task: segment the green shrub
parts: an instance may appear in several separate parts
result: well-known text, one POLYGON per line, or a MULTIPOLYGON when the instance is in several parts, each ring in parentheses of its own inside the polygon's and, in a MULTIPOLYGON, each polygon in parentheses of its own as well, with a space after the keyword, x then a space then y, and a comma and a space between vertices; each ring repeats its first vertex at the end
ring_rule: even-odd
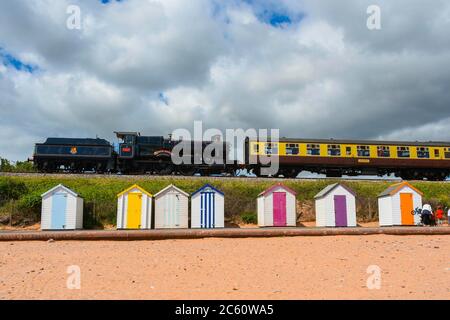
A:
POLYGON ((20 198, 22 196, 28 192, 27 188, 25 183, 11 178, 2 178, 4 179, 0 179, 0 200, 16 200, 20 198))
POLYGON ((242 214, 241 215, 241 220, 246 224, 257 224, 257 214, 253 212, 247 212, 242 214))
POLYGON ((41 194, 39 193, 33 192, 35 193, 26 194, 22 197, 20 199, 18 202, 18 208, 21 210, 35 211, 39 211, 41 209, 41 205, 42 201, 41 194))

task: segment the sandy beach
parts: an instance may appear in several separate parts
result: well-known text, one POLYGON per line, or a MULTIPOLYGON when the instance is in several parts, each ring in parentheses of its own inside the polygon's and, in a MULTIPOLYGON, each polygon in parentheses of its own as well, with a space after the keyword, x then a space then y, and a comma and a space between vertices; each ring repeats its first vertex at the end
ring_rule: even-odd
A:
POLYGON ((283 238, 176 240, 124 242, 105 241, 93 242, 70 241, 58 242, 0 242, 0 299, 425 299, 450 299, 450 236, 400 236, 374 235, 370 236, 303 237, 283 238), (372 275, 366 272, 370 265, 378 266, 381 273, 380 289, 367 289, 367 279, 372 275), (74 275, 67 273, 70 266, 79 266, 81 289, 67 289, 67 280, 74 275))

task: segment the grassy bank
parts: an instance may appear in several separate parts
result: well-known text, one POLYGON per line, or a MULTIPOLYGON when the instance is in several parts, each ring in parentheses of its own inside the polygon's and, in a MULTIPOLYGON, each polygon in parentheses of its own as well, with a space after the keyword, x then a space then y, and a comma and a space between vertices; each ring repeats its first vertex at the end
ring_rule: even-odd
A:
MULTIPOLYGON (((45 176, 41 177, 33 176, 0 176, 0 223, 20 226, 35 223, 40 221, 41 194, 60 183, 65 185, 78 193, 85 199, 85 228, 101 228, 108 225, 116 225, 116 194, 133 184, 137 183, 150 192, 154 194, 171 183, 190 193, 196 190, 204 184, 208 182, 225 192, 226 196, 225 214, 227 222, 231 224, 256 222, 256 198, 259 193, 277 181, 273 180, 250 179, 184 178, 106 177, 64 176, 45 176)), ((377 195, 392 183, 387 182, 373 181, 350 181, 345 183, 358 193, 358 222, 377 220, 377 195)), ((300 217, 300 221, 309 221, 314 220, 314 195, 327 185, 333 182, 329 180, 287 180, 285 184, 298 192, 298 202, 297 211, 300 217)), ((439 203, 450 207, 450 183, 426 182, 414 182, 413 185, 423 191, 425 200, 435 205, 439 203)))

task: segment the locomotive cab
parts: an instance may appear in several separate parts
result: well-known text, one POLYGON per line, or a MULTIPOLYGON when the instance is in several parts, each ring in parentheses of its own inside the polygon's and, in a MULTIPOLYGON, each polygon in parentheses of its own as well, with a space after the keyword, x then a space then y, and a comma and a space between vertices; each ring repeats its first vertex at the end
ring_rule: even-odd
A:
POLYGON ((118 155, 119 159, 133 159, 135 155, 135 149, 137 137, 139 137, 141 133, 135 132, 115 132, 117 138, 121 140, 121 143, 119 143, 119 150, 118 155))

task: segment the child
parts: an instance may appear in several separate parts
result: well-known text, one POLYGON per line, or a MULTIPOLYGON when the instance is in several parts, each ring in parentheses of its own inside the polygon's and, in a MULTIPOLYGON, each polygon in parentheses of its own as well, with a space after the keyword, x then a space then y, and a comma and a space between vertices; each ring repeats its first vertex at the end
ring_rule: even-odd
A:
POLYGON ((435 214, 436 221, 437 225, 441 225, 442 223, 443 218, 444 214, 444 211, 442 206, 438 206, 436 211, 435 214))

